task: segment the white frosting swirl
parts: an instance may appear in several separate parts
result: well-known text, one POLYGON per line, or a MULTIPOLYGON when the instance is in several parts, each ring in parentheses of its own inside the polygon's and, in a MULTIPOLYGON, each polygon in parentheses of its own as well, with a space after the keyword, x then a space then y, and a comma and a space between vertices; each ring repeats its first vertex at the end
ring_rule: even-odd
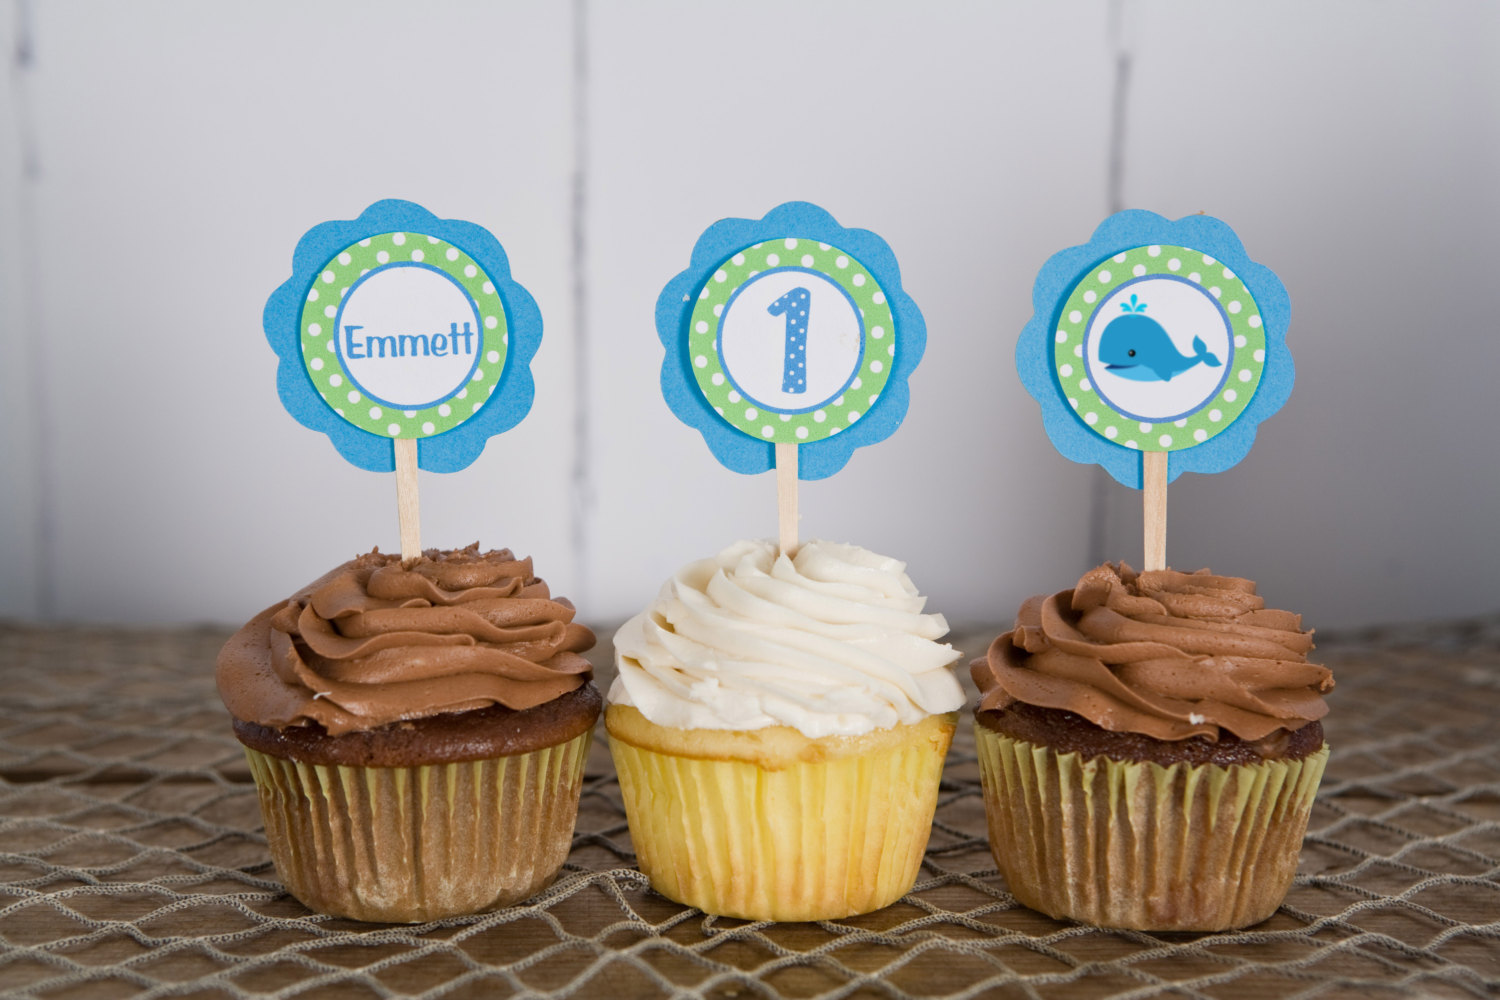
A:
POLYGON ((671 578, 644 612, 625 623, 614 637, 618 675, 608 695, 612 703, 635 706, 651 723, 679 728, 750 730, 785 724, 814 739, 832 735, 852 736, 959 709, 965 698, 948 666, 962 654, 937 640, 949 631, 942 615, 921 613, 925 603, 898 561, 852 545, 815 541, 803 545, 793 560, 780 555, 771 541, 743 541, 730 546, 713 558, 692 562, 671 578))

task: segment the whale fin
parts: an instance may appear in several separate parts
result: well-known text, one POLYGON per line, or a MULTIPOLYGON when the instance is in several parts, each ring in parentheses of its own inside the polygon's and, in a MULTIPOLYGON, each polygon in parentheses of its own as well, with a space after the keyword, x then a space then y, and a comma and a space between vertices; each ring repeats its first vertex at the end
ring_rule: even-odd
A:
POLYGON ((1194 336, 1192 346, 1195 353, 1195 359, 1202 362, 1209 367, 1218 367, 1223 364, 1216 356, 1208 351, 1205 343, 1201 337, 1194 336))

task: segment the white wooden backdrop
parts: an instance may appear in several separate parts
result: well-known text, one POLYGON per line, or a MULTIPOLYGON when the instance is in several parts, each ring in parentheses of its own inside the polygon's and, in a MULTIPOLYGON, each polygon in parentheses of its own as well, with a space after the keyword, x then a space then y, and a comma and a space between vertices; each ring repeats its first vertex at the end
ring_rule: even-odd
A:
POLYGON ((1500 7, 1482 0, 1228 4, 1127 0, 1068 3, 710 2, 443 3, 7 0, 0 12, 0 442, 0 618, 92 622, 238 622, 344 558, 397 540, 392 478, 357 471, 281 410, 259 314, 303 230, 394 196, 485 225, 500 238, 546 317, 533 413, 462 474, 421 477, 425 542, 513 546, 595 623, 635 612, 674 568, 740 537, 774 533, 774 484, 725 472, 660 400, 653 301, 708 223, 804 198, 889 239, 930 330, 906 425, 889 441, 860 451, 837 478, 803 486, 803 534, 851 541, 905 558, 932 605, 956 620, 1007 622, 1027 593, 1060 588, 1102 557, 1139 559, 1139 496, 1054 453, 1011 362, 1037 268, 1052 250, 1083 241, 1114 206, 1221 216, 1289 286, 1298 388, 1241 465, 1217 477, 1185 476, 1171 489, 1169 562, 1257 578, 1272 603, 1302 611, 1312 626, 1342 626, 1478 613, 1496 609, 1500 464, 1494 385, 1500 370, 1500 7), (789 117, 803 123, 795 149, 774 138, 789 117))

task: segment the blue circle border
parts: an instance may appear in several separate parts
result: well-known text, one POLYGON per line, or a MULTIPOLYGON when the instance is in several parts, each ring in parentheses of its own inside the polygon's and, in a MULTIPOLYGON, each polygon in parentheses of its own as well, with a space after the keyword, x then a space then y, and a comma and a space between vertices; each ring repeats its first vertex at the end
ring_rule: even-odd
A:
POLYGON ((293 254, 293 273, 268 299, 261 319, 265 335, 278 357, 277 388, 284 407, 301 425, 326 434, 341 456, 357 467, 374 472, 394 472, 394 439, 366 431, 345 421, 321 398, 302 364, 299 327, 302 302, 324 264, 351 243, 390 232, 408 232, 437 237, 466 252, 492 280, 505 313, 508 337, 506 362, 492 395, 476 415, 445 433, 418 439, 418 467, 431 472, 457 472, 469 466, 481 453, 489 437, 511 429, 528 414, 536 393, 530 363, 541 343, 543 328, 541 313, 529 292, 511 277, 508 258, 500 242, 483 227, 465 221, 440 219, 418 204, 390 198, 368 206, 356 219, 329 221, 313 227, 299 241, 293 254))

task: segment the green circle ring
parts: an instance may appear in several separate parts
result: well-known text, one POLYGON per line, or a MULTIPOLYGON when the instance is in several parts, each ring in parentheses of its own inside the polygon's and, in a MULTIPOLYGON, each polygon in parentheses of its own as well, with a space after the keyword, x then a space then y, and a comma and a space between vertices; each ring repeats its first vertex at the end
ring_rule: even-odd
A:
POLYGON ((1264 369, 1266 341, 1260 309, 1242 280, 1212 256, 1181 246, 1149 245, 1121 252, 1095 266, 1074 286, 1057 318, 1051 372, 1078 418, 1096 434, 1114 444, 1145 451, 1175 451, 1196 447, 1229 427, 1244 412, 1259 386, 1264 369), (1084 337, 1096 307, 1119 285, 1148 276, 1179 277, 1199 285, 1218 301, 1229 322, 1233 348, 1228 375, 1224 385, 1185 419, 1152 424, 1116 412, 1092 387, 1082 360, 1084 337))

